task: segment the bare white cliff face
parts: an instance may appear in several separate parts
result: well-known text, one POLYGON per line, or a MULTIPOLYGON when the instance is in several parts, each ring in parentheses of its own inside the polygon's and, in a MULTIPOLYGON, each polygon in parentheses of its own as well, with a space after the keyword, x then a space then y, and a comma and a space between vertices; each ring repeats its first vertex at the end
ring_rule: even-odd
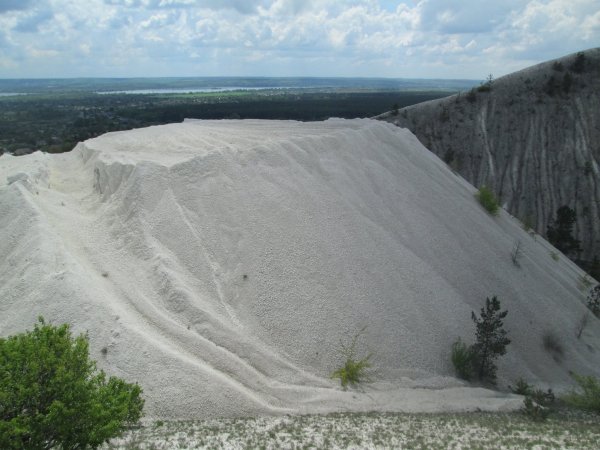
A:
POLYGON ((404 108, 396 115, 389 113, 379 118, 410 129, 424 145, 436 154, 475 186, 487 185, 495 191, 504 207, 513 215, 530 224, 540 234, 544 235, 559 206, 567 205, 576 211, 577 219, 574 230, 575 237, 581 240, 582 253, 578 257, 588 261, 600 254, 600 188, 598 181, 600 166, 600 47, 581 52, 583 57, 574 54, 511 74, 493 81, 489 90, 484 86, 473 91, 404 108))

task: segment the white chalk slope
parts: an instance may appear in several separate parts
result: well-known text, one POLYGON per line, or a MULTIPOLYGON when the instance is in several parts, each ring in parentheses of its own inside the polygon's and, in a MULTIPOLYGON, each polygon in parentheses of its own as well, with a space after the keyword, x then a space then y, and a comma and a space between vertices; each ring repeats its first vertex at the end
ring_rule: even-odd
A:
POLYGON ((487 296, 497 295, 509 313, 506 324, 513 342, 499 365, 500 386, 520 377, 561 390, 571 383, 568 371, 599 375, 600 322, 592 316, 580 339, 576 338, 576 325, 587 310, 576 280, 582 273, 563 256, 557 263, 550 257, 551 246, 539 237, 533 240, 507 212, 491 218, 475 201, 473 188, 424 148, 409 131, 372 120, 331 120, 320 123, 260 121, 191 121, 105 135, 80 144, 70 154, 0 157, 0 333, 5 336, 31 327, 40 313, 55 323, 70 322, 76 332, 88 331, 92 353, 102 369, 143 385, 149 416, 172 418, 356 410, 398 410, 421 411, 516 408, 521 398, 468 387, 454 378, 449 356, 451 343, 459 336, 469 343, 473 340, 472 310, 479 310, 487 296), (374 383, 360 392, 343 392, 329 376, 341 361, 339 343, 367 326, 360 352, 373 351, 374 383), (563 347, 562 355, 545 349, 542 336, 552 332, 563 347), (510 254, 515 240, 523 241, 521 269, 512 264, 510 254))

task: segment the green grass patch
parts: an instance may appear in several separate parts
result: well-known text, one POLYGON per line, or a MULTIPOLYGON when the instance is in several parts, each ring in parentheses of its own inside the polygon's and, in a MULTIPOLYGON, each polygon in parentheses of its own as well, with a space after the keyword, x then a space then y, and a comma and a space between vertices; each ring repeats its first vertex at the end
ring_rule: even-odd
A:
POLYGON ((486 186, 482 186, 479 190, 475 195, 481 205, 492 215, 497 215, 499 210, 499 204, 493 191, 486 186))

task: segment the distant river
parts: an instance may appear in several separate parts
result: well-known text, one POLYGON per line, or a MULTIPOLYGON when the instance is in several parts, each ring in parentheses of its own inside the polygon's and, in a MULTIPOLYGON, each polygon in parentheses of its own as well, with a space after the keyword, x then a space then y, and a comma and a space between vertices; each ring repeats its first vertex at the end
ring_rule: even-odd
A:
POLYGON ((287 89, 290 87, 281 88, 283 87, 276 87, 266 86, 264 87, 228 87, 206 88, 188 88, 166 89, 138 89, 132 90, 110 91, 98 91, 95 93, 104 95, 107 94, 160 94, 183 93, 199 93, 222 92, 244 90, 248 91, 253 90, 287 89))
POLYGON ((24 95, 28 95, 25 93, 0 93, 0 97, 13 96, 24 95))

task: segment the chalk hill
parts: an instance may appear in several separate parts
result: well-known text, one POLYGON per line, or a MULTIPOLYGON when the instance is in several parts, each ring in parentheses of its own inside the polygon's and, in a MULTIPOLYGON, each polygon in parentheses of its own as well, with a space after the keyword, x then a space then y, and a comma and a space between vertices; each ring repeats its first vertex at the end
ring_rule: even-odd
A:
POLYGON ((193 121, 108 134, 82 143, 67 155, 36 154, 17 158, 5 154, 0 160, 0 325, 2 336, 31 328, 38 314, 55 323, 70 322, 76 331, 88 330, 93 356, 106 371, 142 383, 149 413, 153 417, 200 417, 349 410, 435 410, 502 409, 520 407, 521 399, 471 387, 454 378, 449 358, 451 343, 458 337, 473 342, 472 310, 478 311, 488 296, 497 295, 509 313, 505 324, 513 341, 499 367, 500 387, 520 376, 561 390, 571 383, 569 371, 599 375, 600 321, 593 317, 579 340, 576 336, 577 324, 587 310, 576 280, 583 273, 567 259, 553 260, 549 243, 526 234, 519 222, 504 211, 492 218, 474 199, 475 189, 419 143, 409 131, 375 120, 330 120, 319 123, 260 121, 193 121), (343 392, 329 375, 342 361, 338 344, 367 326, 358 354, 371 350, 378 371, 364 392, 343 392), (524 250, 520 269, 511 262, 511 248, 520 239, 524 250), (552 334, 564 351, 544 349, 544 336, 552 334))
POLYGON ((576 210, 577 218, 575 236, 582 241, 583 252, 578 257, 589 262, 596 256, 600 258, 600 135, 600 47, 540 64, 494 80, 489 91, 484 88, 400 109, 398 116, 388 112, 380 118, 410 129, 425 146, 447 162, 459 173, 475 186, 488 185, 500 196, 508 211, 522 220, 530 222, 536 231, 545 235, 549 222, 556 217, 556 210, 564 204, 576 210))

